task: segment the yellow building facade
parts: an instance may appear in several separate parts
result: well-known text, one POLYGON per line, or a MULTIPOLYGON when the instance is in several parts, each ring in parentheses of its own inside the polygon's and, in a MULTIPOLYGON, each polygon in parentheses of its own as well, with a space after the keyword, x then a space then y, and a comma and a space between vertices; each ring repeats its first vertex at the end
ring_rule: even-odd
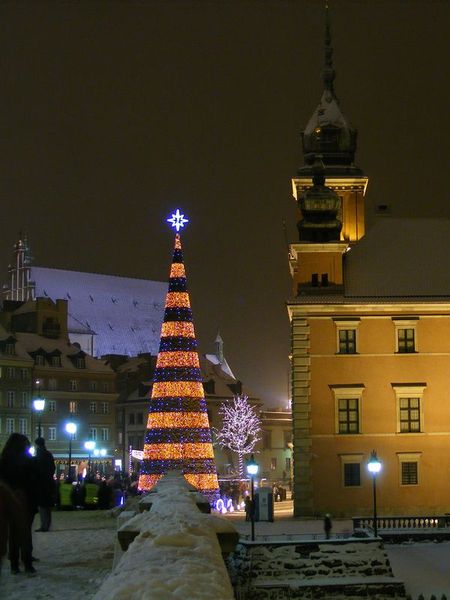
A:
POLYGON ((323 96, 303 135, 304 165, 292 182, 300 213, 299 242, 291 244, 289 256, 293 285, 288 307, 291 328, 292 398, 294 456, 294 512, 296 516, 322 515, 326 512, 343 516, 372 514, 372 478, 366 467, 373 449, 382 463, 382 469, 377 478, 379 515, 443 514, 450 511, 450 271, 444 265, 450 241, 450 220, 381 219, 366 233, 364 219, 364 198, 368 179, 355 164, 356 133, 342 113, 333 89, 334 75, 329 27, 327 23, 323 96))

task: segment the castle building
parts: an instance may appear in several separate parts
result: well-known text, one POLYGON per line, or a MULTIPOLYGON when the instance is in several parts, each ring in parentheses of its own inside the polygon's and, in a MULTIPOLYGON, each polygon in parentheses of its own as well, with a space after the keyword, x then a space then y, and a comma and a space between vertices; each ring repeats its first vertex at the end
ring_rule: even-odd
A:
POLYGON ((450 220, 380 218, 366 233, 364 219, 364 197, 368 179, 354 163, 357 133, 343 114, 335 93, 330 28, 327 18, 322 98, 304 132, 302 141, 305 164, 293 180, 294 194, 300 208, 299 242, 291 244, 289 258, 293 284, 292 295, 287 304, 291 325, 291 360, 294 458, 294 512, 297 517, 330 512, 337 515, 372 514, 372 477, 367 470, 367 463, 374 449, 382 464, 377 486, 379 514, 438 514, 450 511, 450 485, 446 476, 450 469, 450 272, 447 262, 450 228, 450 220))

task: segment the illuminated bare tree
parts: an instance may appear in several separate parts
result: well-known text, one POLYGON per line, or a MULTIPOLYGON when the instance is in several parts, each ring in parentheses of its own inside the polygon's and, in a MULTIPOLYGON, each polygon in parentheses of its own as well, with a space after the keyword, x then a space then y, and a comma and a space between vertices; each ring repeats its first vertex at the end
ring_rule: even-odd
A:
POLYGON ((223 402, 219 409, 219 413, 222 417, 223 423, 221 429, 214 429, 218 444, 223 447, 229 449, 238 455, 238 470, 240 478, 244 476, 244 455, 248 454, 252 452, 256 443, 260 440, 261 421, 256 411, 256 406, 251 406, 248 400, 248 396, 243 396, 237 395, 233 399, 223 402))

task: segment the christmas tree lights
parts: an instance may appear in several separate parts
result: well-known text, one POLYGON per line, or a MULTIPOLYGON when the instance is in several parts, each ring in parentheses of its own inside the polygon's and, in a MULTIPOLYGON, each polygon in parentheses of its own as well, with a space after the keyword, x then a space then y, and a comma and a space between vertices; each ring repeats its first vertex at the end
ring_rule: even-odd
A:
POLYGON ((178 209, 169 221, 177 231, 165 307, 164 321, 162 325, 159 352, 154 377, 148 417, 143 460, 138 488, 149 491, 168 470, 181 469, 186 479, 213 502, 218 497, 218 480, 213 451, 210 426, 207 412, 189 295, 187 289, 179 230, 187 221, 178 209))

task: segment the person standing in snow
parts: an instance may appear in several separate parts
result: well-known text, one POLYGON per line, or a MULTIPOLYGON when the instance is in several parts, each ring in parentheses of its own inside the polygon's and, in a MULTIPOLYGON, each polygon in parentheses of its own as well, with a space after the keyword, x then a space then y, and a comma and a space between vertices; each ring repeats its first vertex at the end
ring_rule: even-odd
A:
POLYGON ((324 521, 324 529, 326 537, 326 539, 330 539, 330 534, 332 527, 332 523, 331 519, 330 514, 327 513, 325 516, 324 521))
POLYGON ((54 480, 55 466, 53 455, 47 450, 44 438, 38 437, 35 441, 36 449, 36 460, 38 472, 38 500, 40 519, 40 527, 35 531, 42 532, 48 532, 51 524, 51 510, 55 503, 55 484, 54 480))
POLYGON ((25 435, 17 433, 12 433, 5 444, 0 459, 0 479, 10 487, 17 504, 17 520, 10 522, 9 533, 9 556, 12 574, 20 573, 19 564, 19 554, 20 554, 27 574, 32 574, 36 572, 32 564, 32 534, 31 529, 34 516, 37 511, 37 470, 35 460, 29 453, 30 443, 25 435))

